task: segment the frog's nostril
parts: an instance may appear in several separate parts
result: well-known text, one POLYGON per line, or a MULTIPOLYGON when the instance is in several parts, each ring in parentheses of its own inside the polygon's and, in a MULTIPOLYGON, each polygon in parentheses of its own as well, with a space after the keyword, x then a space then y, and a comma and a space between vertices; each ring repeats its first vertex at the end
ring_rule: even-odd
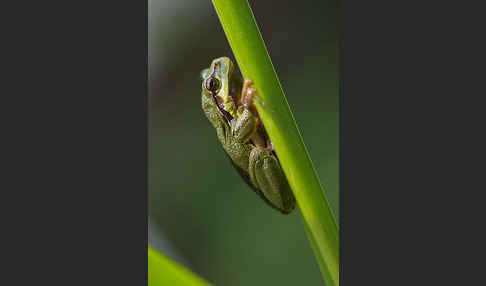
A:
POLYGON ((200 73, 200 78, 203 80, 208 76, 209 72, 209 68, 205 68, 207 69, 203 69, 200 73))

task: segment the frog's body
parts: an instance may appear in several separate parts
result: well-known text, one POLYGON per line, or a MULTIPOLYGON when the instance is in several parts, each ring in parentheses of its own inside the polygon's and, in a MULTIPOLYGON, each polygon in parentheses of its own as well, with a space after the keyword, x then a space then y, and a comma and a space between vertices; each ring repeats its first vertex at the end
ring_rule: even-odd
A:
POLYGON ((290 213, 295 207, 295 199, 280 165, 269 139, 254 107, 252 97, 256 93, 256 89, 248 87, 252 84, 251 80, 242 80, 233 75, 233 64, 228 57, 214 59, 209 69, 201 71, 202 81, 202 107, 206 116, 216 130, 217 136, 225 151, 231 160, 235 168, 247 183, 270 205, 285 214, 290 213))

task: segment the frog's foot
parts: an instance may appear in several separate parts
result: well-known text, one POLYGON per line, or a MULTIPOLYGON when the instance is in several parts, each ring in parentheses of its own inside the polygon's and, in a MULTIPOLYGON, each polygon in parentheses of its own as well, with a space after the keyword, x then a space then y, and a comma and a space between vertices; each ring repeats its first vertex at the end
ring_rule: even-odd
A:
POLYGON ((266 142, 266 146, 267 150, 269 150, 271 152, 275 152, 274 146, 270 139, 267 139, 266 142))
POLYGON ((276 157, 272 155, 269 151, 264 148, 255 147, 250 153, 249 172, 251 180, 258 190, 260 190, 265 199, 269 204, 283 213, 286 214, 290 213, 295 207, 295 199, 284 174, 276 157))
POLYGON ((250 87, 253 83, 254 82, 250 79, 245 79, 244 82, 242 90, 242 94, 241 101, 242 105, 249 109, 256 115, 258 114, 256 110, 256 108, 253 101, 253 97, 257 94, 257 89, 255 88, 250 87))

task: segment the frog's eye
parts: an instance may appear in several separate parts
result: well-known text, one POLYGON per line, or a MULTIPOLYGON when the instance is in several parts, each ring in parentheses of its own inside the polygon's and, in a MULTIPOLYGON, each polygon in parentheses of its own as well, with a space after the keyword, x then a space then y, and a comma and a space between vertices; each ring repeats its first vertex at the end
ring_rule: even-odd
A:
POLYGON ((220 83, 218 79, 213 77, 211 77, 207 79, 205 83, 205 88, 210 91, 212 92, 216 92, 219 88, 220 87, 220 83))

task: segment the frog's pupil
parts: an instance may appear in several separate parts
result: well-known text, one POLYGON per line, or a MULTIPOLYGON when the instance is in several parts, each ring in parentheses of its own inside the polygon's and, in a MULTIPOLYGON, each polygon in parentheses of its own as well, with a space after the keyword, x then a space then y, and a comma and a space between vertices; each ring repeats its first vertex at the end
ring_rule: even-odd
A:
POLYGON ((218 90, 219 86, 219 80, 215 78, 209 78, 206 82, 206 89, 207 89, 212 92, 216 92, 218 90))

